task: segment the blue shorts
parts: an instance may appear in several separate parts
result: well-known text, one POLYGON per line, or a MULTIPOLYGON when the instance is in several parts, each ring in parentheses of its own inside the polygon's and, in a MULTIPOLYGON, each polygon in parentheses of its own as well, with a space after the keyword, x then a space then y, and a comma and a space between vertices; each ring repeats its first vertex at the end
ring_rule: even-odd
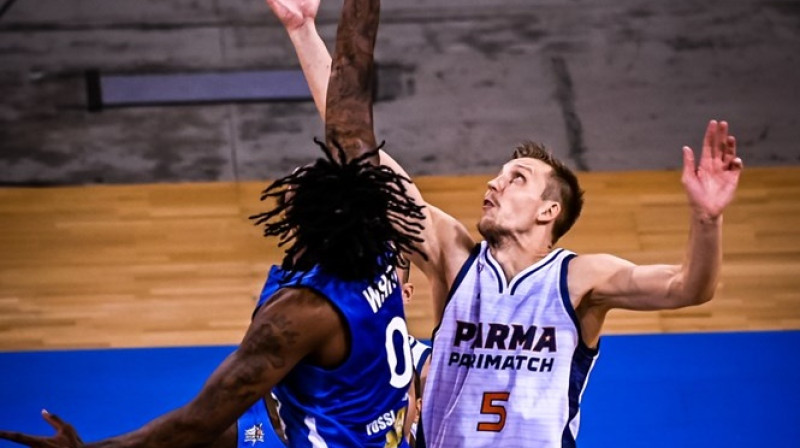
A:
POLYGON ((284 448, 285 446, 274 430, 264 400, 260 400, 244 413, 237 421, 237 448, 284 448))

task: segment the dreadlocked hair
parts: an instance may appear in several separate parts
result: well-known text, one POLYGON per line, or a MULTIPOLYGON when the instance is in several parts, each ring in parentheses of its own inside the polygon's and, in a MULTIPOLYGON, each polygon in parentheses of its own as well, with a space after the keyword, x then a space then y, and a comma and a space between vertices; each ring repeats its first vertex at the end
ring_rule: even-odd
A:
POLYGON ((288 246, 284 262, 294 271, 308 270, 317 264, 323 270, 344 280, 371 279, 386 272, 390 266, 406 265, 400 254, 415 252, 425 256, 415 245, 423 241, 419 235, 422 229, 423 207, 416 204, 408 194, 406 185, 410 180, 387 167, 368 163, 366 159, 375 156, 385 142, 372 151, 348 161, 341 145, 334 141, 338 154, 338 162, 333 156, 329 147, 315 138, 315 142, 327 156, 296 170, 291 174, 275 181, 262 192, 261 199, 276 198, 277 204, 273 209, 250 217, 258 225, 264 225, 264 236, 276 236, 280 238, 279 247, 288 246))

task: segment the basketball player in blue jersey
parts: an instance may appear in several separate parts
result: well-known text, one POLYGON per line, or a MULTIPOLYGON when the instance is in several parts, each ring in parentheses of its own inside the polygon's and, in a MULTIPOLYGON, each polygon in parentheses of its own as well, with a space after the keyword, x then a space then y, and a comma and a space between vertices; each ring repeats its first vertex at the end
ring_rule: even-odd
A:
MULTIPOLYGON (((721 236, 723 210, 732 201, 743 166, 726 122, 713 120, 707 125, 699 161, 690 147, 683 147, 683 185, 686 191, 691 219, 685 258, 680 265, 639 265, 609 254, 578 255, 556 246, 557 241, 571 228, 582 211, 582 192, 575 174, 540 144, 524 143, 489 183, 483 199, 483 213, 477 227, 485 241, 475 242, 464 225, 434 206, 426 204, 423 240, 416 248, 428 257, 410 253, 411 261, 423 271, 433 287, 434 317, 439 323, 433 334, 434 349, 422 413, 423 433, 429 447, 574 447, 580 419, 579 402, 597 354, 603 323, 608 312, 616 308, 632 310, 664 310, 699 305, 712 299, 717 285, 722 259, 721 236)), ((273 5, 280 4, 293 15, 293 21, 282 20, 289 33, 315 98, 325 98, 330 58, 313 25, 318 0, 266 0, 273 5)), ((381 163, 404 175, 402 168, 388 155, 381 151, 381 163)), ((408 189, 420 203, 425 203, 413 183, 408 189)), ((321 116, 325 116, 324 104, 317 102, 321 116)))
POLYGON ((413 371, 400 287, 395 270, 402 252, 414 253, 423 212, 404 191, 405 178, 378 164, 372 117, 372 49, 377 31, 379 2, 375 0, 345 0, 336 45, 335 59, 327 97, 326 146, 328 156, 277 181, 264 191, 262 198, 278 199, 278 205, 254 219, 265 227, 265 234, 277 236, 289 247, 281 266, 272 267, 250 326, 240 346, 214 372, 197 396, 189 403, 130 433, 84 445, 74 428, 52 414, 42 412, 45 419, 56 428, 56 436, 44 438, 0 430, 0 438, 35 447, 121 447, 166 448, 207 446, 265 448, 268 419, 263 399, 271 390, 277 398, 281 424, 291 447, 389 447, 406 446, 401 433, 407 402, 407 391, 413 371))

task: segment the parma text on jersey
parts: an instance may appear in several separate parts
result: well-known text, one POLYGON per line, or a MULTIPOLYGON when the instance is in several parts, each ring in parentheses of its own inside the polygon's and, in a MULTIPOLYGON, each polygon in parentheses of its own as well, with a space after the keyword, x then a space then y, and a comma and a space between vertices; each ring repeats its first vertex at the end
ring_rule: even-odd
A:
POLYGON ((527 327, 517 324, 487 323, 489 324, 458 321, 453 345, 457 348, 450 353, 448 365, 469 368, 493 369, 500 370, 510 369, 519 370, 524 369, 535 372, 549 372, 553 370, 554 359, 550 357, 542 357, 543 352, 555 353, 557 349, 555 327, 539 327, 532 325, 527 327), (535 353, 539 356, 520 354, 464 353, 461 348, 471 351, 475 349, 502 350, 518 352, 518 349, 535 353))

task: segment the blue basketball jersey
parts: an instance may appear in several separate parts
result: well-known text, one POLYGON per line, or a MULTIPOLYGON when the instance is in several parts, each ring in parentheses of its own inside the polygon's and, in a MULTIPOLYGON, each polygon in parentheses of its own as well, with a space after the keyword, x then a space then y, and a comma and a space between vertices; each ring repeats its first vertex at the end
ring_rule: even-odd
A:
POLYGON ((350 350, 345 362, 334 368, 328 369, 301 362, 272 390, 278 401, 278 410, 290 447, 407 447, 402 437, 402 427, 408 403, 407 391, 413 374, 413 365, 404 315, 401 289, 393 266, 372 281, 342 281, 316 267, 307 272, 293 273, 273 265, 257 306, 264 304, 279 289, 287 287, 306 287, 327 298, 343 317, 349 333, 350 350))

